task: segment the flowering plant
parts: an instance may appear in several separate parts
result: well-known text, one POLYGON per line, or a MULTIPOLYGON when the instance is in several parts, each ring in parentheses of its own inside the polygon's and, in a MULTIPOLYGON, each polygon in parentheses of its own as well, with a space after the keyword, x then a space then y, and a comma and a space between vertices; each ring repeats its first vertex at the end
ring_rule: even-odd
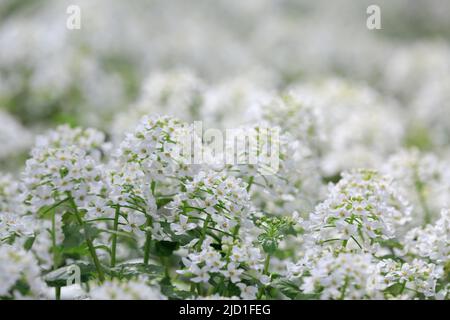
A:
POLYGON ((368 12, 361 1, 295 0, 137 1, 77 0, 68 12, 64 1, 48 0, 44 2, 1 0, 0 13, 0 299, 443 299, 450 300, 450 47, 449 1, 415 1, 411 10, 407 1, 382 1, 383 28, 366 30, 360 18, 368 12), (63 14, 83 13, 73 23, 64 24, 63 14), (343 12, 345 23, 336 18, 336 12, 343 12))

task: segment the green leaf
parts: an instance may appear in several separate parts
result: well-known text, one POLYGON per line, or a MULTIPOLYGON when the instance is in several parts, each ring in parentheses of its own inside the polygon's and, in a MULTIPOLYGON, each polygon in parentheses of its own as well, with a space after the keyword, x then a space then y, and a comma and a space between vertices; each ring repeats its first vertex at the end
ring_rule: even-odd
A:
POLYGON ((295 298, 295 300, 316 300, 320 299, 320 293, 313 293, 309 294, 303 293, 299 293, 295 298))
POLYGON ((158 209, 164 207, 164 206, 172 201, 172 198, 159 198, 156 200, 156 204, 158 209))
POLYGON ((271 238, 269 238, 265 235, 263 234, 258 237, 258 239, 265 252, 269 254, 273 254, 277 249, 278 248, 278 244, 276 240, 271 238))
POLYGON ((275 283, 274 286, 283 293, 283 294, 291 299, 296 299, 296 298, 301 292, 298 285, 291 281, 283 280, 282 280, 275 283))
POLYGON ((85 237, 88 237, 92 239, 96 238, 100 232, 97 228, 90 224, 86 223, 84 225, 84 229, 85 237))
POLYGON ((65 212, 62 216, 62 221, 63 225, 79 225, 79 224, 76 217, 73 213, 69 212, 65 212))
POLYGON ((147 265, 143 263, 123 263, 114 268, 110 269, 109 273, 111 276, 119 278, 128 278, 126 279, 137 277, 141 275, 145 275, 151 278, 155 278, 164 276, 164 269, 162 266, 152 265, 147 265))
POLYGON ((168 278, 163 278, 160 282, 159 284, 161 289, 162 294, 163 294, 172 300, 184 300, 188 299, 192 297, 192 293, 188 291, 180 290, 175 287, 168 278))
POLYGON ((402 293, 403 289, 404 289, 404 285, 400 283, 395 283, 397 284, 392 285, 389 287, 385 289, 385 292, 389 293, 395 296, 396 296, 402 293))
POLYGON ((173 251, 177 250, 179 247, 179 243, 175 242, 165 241, 155 241, 153 242, 152 243, 152 253, 158 256, 163 257, 167 257, 172 255, 173 251))
POLYGON ((79 247, 83 244, 85 238, 81 231, 81 227, 79 225, 75 224, 65 224, 62 226, 62 230, 64 235, 64 239, 62 243, 62 246, 66 249, 72 248, 79 247))
POLYGON ((87 245, 86 244, 82 244, 82 245, 75 247, 62 248, 62 249, 61 253, 70 258, 74 259, 78 259, 81 257, 90 255, 89 254, 89 249, 87 245))
POLYGON ((340 181, 341 177, 341 174, 336 174, 332 176, 327 176, 322 178, 322 179, 325 185, 326 184, 330 183, 336 184, 340 181))
POLYGON ((295 229, 292 224, 288 224, 284 226, 281 231, 283 233, 281 234, 287 235, 291 235, 295 236, 297 235, 297 231, 295 229))
POLYGON ((24 249, 28 251, 31 249, 34 243, 35 239, 35 237, 31 237, 27 239, 24 244, 24 249))
POLYGON ((232 297, 233 296, 239 296, 240 294, 240 290, 235 284, 230 281, 229 282, 226 291, 228 295, 228 296, 232 297))
POLYGON ((156 182, 154 181, 152 181, 151 184, 151 188, 150 188, 153 196, 155 193, 156 182))
POLYGON ((28 283, 25 279, 22 278, 17 281, 14 286, 14 289, 21 293, 22 295, 26 295, 29 293, 30 287, 28 283))
POLYGON ((389 239, 387 240, 380 241, 380 244, 388 247, 393 248, 403 249, 403 245, 399 242, 395 240, 389 239))
POLYGON ((45 207, 40 208, 37 213, 37 217, 40 219, 50 219, 53 214, 52 210, 49 209, 52 207, 48 206, 43 206, 45 207))

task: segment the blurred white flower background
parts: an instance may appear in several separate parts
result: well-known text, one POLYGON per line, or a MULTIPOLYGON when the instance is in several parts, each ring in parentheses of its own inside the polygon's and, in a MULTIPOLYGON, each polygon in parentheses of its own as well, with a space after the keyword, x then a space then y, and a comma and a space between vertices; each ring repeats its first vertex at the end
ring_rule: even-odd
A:
POLYGON ((450 2, 446 0, 309 1, 305 0, 154 0, 150 1, 72 0, 0 0, 0 299, 450 299, 450 2), (176 143, 193 132, 192 122, 201 120, 206 129, 248 128, 256 135, 265 126, 280 128, 280 168, 276 175, 265 176, 250 165, 191 165, 179 161, 176 143), (368 30, 366 8, 373 3, 381 7, 381 30, 368 30), (69 5, 80 7, 82 28, 71 30, 66 26, 69 5), (67 268, 75 264, 80 270, 80 281, 69 286, 67 268))

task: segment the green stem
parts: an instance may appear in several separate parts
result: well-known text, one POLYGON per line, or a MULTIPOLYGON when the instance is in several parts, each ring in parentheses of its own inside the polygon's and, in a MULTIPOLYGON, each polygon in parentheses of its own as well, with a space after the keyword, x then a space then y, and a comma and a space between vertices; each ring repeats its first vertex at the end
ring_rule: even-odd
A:
POLYGON ((342 245, 345 249, 346 245, 347 247, 348 239, 344 240, 343 241, 343 245, 342 245))
POLYGON ((117 240, 118 222, 119 222, 120 208, 118 205, 115 211, 114 221, 113 228, 114 232, 112 236, 111 253, 111 267, 115 267, 116 261, 116 256, 117 240))
MULTIPOLYGON (((146 240, 144 246, 144 264, 147 265, 148 265, 149 261, 151 244, 151 232, 147 230, 146 231, 146 240)), ((152 222, 150 217, 147 217, 147 220, 146 227, 150 227, 152 226, 152 222)))
POLYGON ((85 240, 97 271, 100 282, 102 282, 103 283, 105 279, 103 271, 97 255, 92 241, 86 229, 86 225, 84 221, 82 219, 80 215, 77 207, 75 203, 73 198, 70 198, 70 203, 74 211, 75 215, 76 218, 80 225, 81 226, 83 227, 85 235, 85 240))
MULTIPOLYGON (((230 257, 233 246, 234 245, 230 245, 227 250, 225 260, 226 258, 226 266, 228 266, 228 264, 230 261, 230 257)), ((235 227, 232 234, 233 241, 235 240, 237 235, 239 231, 239 226, 235 226, 235 227)))
MULTIPOLYGON (((228 248, 225 255, 225 262, 226 260, 225 268, 227 267, 230 262, 230 258, 233 246, 233 244, 231 244, 228 248)), ((233 242, 234 242, 239 231, 239 226, 240 225, 236 226, 235 227, 232 234, 233 242)), ((223 288, 224 287, 223 285, 225 281, 225 280, 224 276, 221 280, 219 287, 219 288, 223 288)), ((222 295, 225 292, 221 292, 222 295)), ((214 287, 211 288, 214 289, 214 287)))
POLYGON ((400 294, 399 292, 400 295, 403 294, 404 290, 405 290, 407 281, 403 281, 402 285, 401 283, 402 286, 400 290, 400 294))
POLYGON ((254 180, 254 176, 251 176, 249 179, 247 188, 246 189, 247 192, 249 192, 253 184, 254 180))
POLYGON ((170 280, 171 279, 170 272, 170 258, 168 257, 161 257, 161 260, 164 266, 165 273, 165 277, 170 280))
POLYGON ((207 292, 207 296, 211 296, 214 292, 215 286, 212 286, 212 285, 208 288, 207 292))
POLYGON ((269 273, 269 269, 271 256, 269 255, 267 255, 264 266, 263 274, 266 275, 270 274, 269 273))
POLYGON ((61 287, 55 287, 55 299, 57 300, 61 300, 61 287))
POLYGON ((349 280, 349 279, 347 276, 345 279, 344 285, 341 290, 341 294, 339 298, 339 300, 344 300, 346 291, 348 286, 349 280))
MULTIPOLYGON (((205 239, 208 226, 210 219, 211 219, 209 215, 208 215, 204 222, 201 232, 201 234, 198 242, 196 245, 197 250, 200 250, 203 242, 205 239)), ((200 296, 202 294, 201 291, 201 286, 199 282, 198 284, 197 284, 193 286, 191 284, 191 292, 197 290, 197 294, 200 296)))
MULTIPOLYGON (((268 275, 269 273, 269 269, 271 256, 268 253, 267 255, 264 264, 263 275, 268 275)), ((261 299, 263 295, 264 291, 264 287, 262 286, 261 286, 258 293, 257 298, 257 299, 261 299)))
POLYGON ((190 292, 194 295, 195 295, 196 289, 196 285, 195 283, 191 283, 190 288, 190 292))
POLYGON ((206 230, 207 232, 208 225, 211 219, 209 214, 204 222, 201 232, 201 234, 199 240, 197 244, 197 249, 199 250, 201 248, 202 244, 205 239, 206 235, 206 230))
MULTIPOLYGON (((56 208, 53 209, 52 218, 52 228, 51 233, 52 243, 53 263, 53 270, 56 270, 58 266, 58 254, 56 244, 56 208)), ((56 300, 60 300, 61 296, 61 288, 59 287, 55 287, 55 298, 56 300)))
POLYGON ((40 214, 43 215, 45 215, 46 214, 52 210, 56 209, 59 206, 65 202, 69 200, 69 198, 66 198, 60 201, 48 208, 40 214))

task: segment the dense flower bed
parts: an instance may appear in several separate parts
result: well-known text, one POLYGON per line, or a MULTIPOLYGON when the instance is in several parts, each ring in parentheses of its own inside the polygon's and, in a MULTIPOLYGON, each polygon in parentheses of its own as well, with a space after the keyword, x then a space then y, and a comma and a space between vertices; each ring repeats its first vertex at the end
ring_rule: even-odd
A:
POLYGON ((63 19, 53 19, 66 10, 62 1, 50 1, 39 7, 30 1, 4 0, 0 10, 0 70, 0 299, 450 299, 450 104, 450 53, 448 16, 441 16, 446 2, 427 1, 411 10, 407 1, 382 1, 383 31, 368 31, 365 27, 365 1, 238 1, 152 1, 151 6, 145 1, 76 1, 82 8, 82 30, 66 31, 63 19), (208 132, 224 132, 233 128, 239 147, 254 139, 253 147, 234 150, 236 158, 256 161, 219 162, 228 149, 218 152, 208 132), (185 150, 186 141, 200 147, 202 162, 185 150), (407 32, 403 29, 409 18, 408 11, 416 24, 407 32), (118 25, 118 11, 128 23, 118 25))

